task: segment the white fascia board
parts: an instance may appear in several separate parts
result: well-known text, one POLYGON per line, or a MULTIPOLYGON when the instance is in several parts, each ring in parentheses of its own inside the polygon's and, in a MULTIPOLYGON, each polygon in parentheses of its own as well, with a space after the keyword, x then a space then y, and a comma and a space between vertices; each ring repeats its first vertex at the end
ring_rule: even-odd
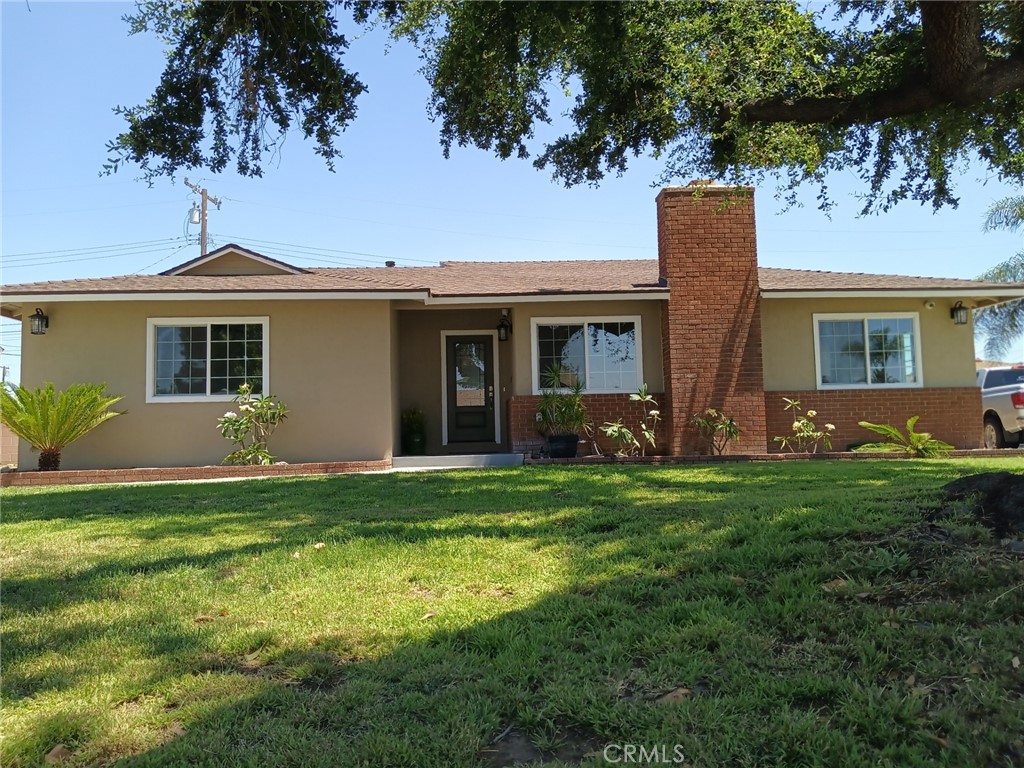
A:
POLYGON ((391 292, 351 291, 281 292, 151 292, 20 294, 3 295, 3 303, 89 302, 104 301, 235 301, 258 300, 420 300, 425 304, 452 305, 564 302, 615 300, 666 300, 669 296, 669 291, 661 291, 576 294, 522 294, 489 296, 430 297, 427 291, 391 292))
POLYGON ((931 298, 946 296, 953 298, 972 298, 995 299, 1002 301, 1018 298, 1024 298, 1024 289, 970 289, 945 287, 943 288, 904 290, 871 290, 849 291, 842 290, 824 291, 783 291, 761 290, 761 297, 767 299, 820 298, 931 298))
POLYGON ((153 292, 115 293, 4 295, 3 303, 93 302, 100 301, 233 301, 266 300, 395 300, 403 299, 427 300, 427 293, 422 291, 404 292, 370 292, 366 291, 344 292, 316 291, 318 292, 225 292, 215 293, 207 292, 175 293, 153 292))
POLYGON ((452 296, 428 297, 425 301, 426 305, 491 304, 569 302, 615 300, 665 300, 669 298, 669 290, 659 291, 598 293, 576 294, 513 294, 496 296, 492 295, 484 296, 452 296))

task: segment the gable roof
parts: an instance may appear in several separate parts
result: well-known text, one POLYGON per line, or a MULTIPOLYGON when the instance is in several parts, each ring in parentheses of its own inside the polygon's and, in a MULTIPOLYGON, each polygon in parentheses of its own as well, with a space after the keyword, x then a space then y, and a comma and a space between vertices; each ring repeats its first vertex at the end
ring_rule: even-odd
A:
MULTIPOLYGON (((165 276, 189 274, 194 272, 198 267, 209 265, 231 255, 239 255, 252 262, 254 267, 260 268, 258 274, 305 274, 307 270, 258 253, 233 243, 229 243, 209 253, 192 259, 160 273, 165 276)), ((219 273, 205 271, 201 274, 212 275, 219 273)))
MULTIPOLYGON (((53 300, 176 298, 254 298, 271 294, 281 298, 404 298, 445 303, 465 303, 512 298, 610 296, 642 298, 667 298, 670 287, 660 282, 657 259, 494 262, 446 261, 435 267, 394 267, 294 268, 294 273, 219 275, 188 274, 188 265, 195 265, 195 260, 158 275, 142 275, 29 283, 4 287, 4 305, 47 297, 53 300)), ((942 296, 977 299, 979 305, 1024 297, 1024 285, 957 279, 767 268, 759 268, 759 285, 764 298, 827 296, 942 296)), ((285 268, 292 266, 271 259, 285 268)))

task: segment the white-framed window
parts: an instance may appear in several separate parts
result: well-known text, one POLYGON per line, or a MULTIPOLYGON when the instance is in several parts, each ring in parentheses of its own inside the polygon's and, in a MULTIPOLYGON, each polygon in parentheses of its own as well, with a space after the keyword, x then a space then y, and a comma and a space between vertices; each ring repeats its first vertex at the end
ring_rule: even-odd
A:
POLYGON ((269 393, 269 317, 178 317, 178 318, 147 318, 147 354, 146 403, 213 401, 231 401, 243 383, 251 384, 254 394, 269 393))
POLYGON ((620 316, 616 317, 577 317, 533 318, 531 325, 532 367, 532 383, 534 394, 539 394, 545 386, 548 371, 555 365, 561 370, 564 384, 571 384, 577 376, 583 379, 585 391, 589 393, 634 392, 643 382, 641 316, 620 316))
POLYGON ((922 387, 922 382, 919 313, 901 312, 883 313, 842 313, 813 315, 817 389, 897 388, 922 387))

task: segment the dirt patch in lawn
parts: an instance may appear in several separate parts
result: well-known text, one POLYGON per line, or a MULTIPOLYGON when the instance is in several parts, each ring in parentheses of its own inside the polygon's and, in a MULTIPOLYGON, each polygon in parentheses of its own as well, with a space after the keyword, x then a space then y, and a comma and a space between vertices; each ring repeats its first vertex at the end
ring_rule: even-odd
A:
POLYGON ((525 733, 517 728, 511 726, 495 738, 491 745, 485 749, 482 756, 488 768, 513 768, 517 766, 543 766, 557 761, 563 764, 581 763, 585 758, 599 754, 604 745, 597 735, 574 726, 559 729, 557 736, 557 746, 551 749, 539 749, 525 733))
MULTIPOLYGON (((979 522, 992 530, 997 538, 1024 539, 1024 475, 1007 472, 997 472, 970 475, 951 482, 943 487, 948 502, 960 505, 966 503, 968 511, 979 522)), ((951 511, 947 506, 934 517, 942 517, 951 511)))

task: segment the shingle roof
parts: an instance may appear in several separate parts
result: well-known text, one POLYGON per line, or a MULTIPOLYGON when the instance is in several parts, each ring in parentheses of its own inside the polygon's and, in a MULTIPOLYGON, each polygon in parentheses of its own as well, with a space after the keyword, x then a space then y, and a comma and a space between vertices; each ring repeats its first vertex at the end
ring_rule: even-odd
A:
MULTIPOLYGON (((2 287, 5 295, 102 294, 142 293, 383 292, 427 293, 436 297, 467 297, 618 293, 663 293, 666 289, 658 283, 658 261, 654 259, 498 262, 445 262, 436 267, 307 268, 304 274, 213 276, 185 275, 142 275, 29 283, 2 287)), ((889 291, 894 292, 933 290, 943 294, 960 290, 990 290, 1002 296, 1021 290, 1024 286, 971 280, 768 268, 759 268, 759 282, 763 292, 889 291)))
POLYGON ((806 291, 810 292, 833 291, 908 291, 931 290, 949 291, 954 290, 983 290, 990 289, 1004 291, 1013 285, 975 280, 860 273, 850 273, 772 268, 759 268, 759 283, 763 292, 787 292, 806 291))

